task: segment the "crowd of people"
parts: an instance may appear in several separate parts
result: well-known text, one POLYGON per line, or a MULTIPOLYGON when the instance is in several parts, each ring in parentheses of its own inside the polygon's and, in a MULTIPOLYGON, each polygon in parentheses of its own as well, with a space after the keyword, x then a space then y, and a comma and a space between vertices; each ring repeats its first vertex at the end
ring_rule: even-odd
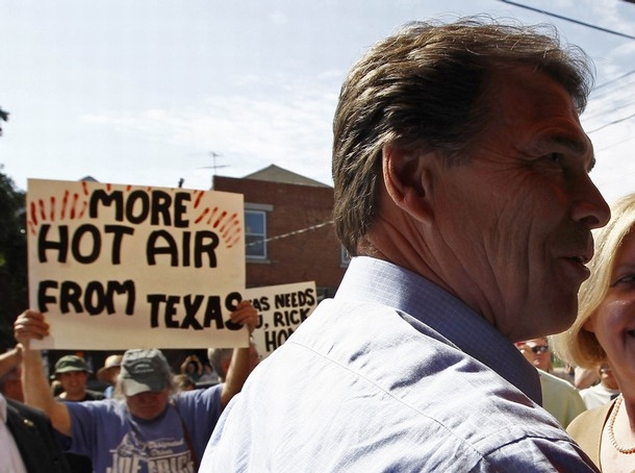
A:
MULTIPOLYGON (((43 455, 57 471, 68 471, 68 462, 59 450, 88 457, 96 472, 285 472, 289 471, 620 472, 635 470, 635 236, 635 193, 609 207, 588 175, 595 162, 592 144, 579 123, 594 79, 591 65, 582 50, 562 44, 554 29, 499 22, 489 18, 466 18, 449 23, 414 22, 370 48, 352 68, 342 87, 334 119, 333 172, 335 197, 334 220, 338 235, 352 259, 334 298, 325 300, 286 342, 260 364, 255 347, 209 351, 209 373, 217 373, 220 383, 204 388, 178 388, 164 355, 158 349, 132 349, 105 364, 103 375, 114 387, 104 400, 92 400, 81 386, 91 372, 79 358, 60 359, 53 372, 65 391, 55 398, 38 351, 30 348, 30 341, 48 336, 46 316, 27 309, 14 323, 17 347, 0 359, 0 370, 21 369, 23 404, 0 395, 0 414, 16 406, 23 418, 38 418, 43 455), (596 379, 582 385, 574 368, 596 379)), ((0 435, 15 442, 3 447, 16 471, 55 471, 31 465, 28 451, 8 420, 0 435)), ((199 358, 187 357, 180 368, 182 379, 197 382, 207 373, 199 358)), ((255 328, 257 311, 246 301, 232 315, 232 321, 255 328)))
MULTIPOLYGON (((36 311, 28 310, 18 316, 14 324, 19 356, 23 373, 22 382, 25 403, 44 411, 57 433, 57 439, 65 452, 65 459, 72 472, 92 471, 130 473, 139 471, 192 472, 197 471, 199 462, 215 424, 223 409, 242 387, 253 366, 252 347, 231 349, 223 382, 203 389, 179 389, 175 382, 175 375, 162 352, 157 349, 129 349, 120 357, 109 358, 100 373, 104 380, 118 370, 112 394, 108 399, 103 393, 93 393, 86 388, 86 382, 91 371, 82 358, 71 354, 63 357, 56 362, 52 378, 60 381, 63 391, 56 397, 45 373, 40 351, 30 348, 30 341, 48 336, 49 326, 44 315, 36 311)), ((231 321, 248 327, 250 335, 258 322, 258 314, 249 301, 242 301, 231 315, 231 321)))

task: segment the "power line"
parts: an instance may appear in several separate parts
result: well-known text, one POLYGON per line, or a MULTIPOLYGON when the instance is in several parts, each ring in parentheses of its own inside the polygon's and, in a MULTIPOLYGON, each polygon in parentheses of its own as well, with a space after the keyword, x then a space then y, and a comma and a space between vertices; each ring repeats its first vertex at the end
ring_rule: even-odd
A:
POLYGON ((614 79, 611 83, 604 83, 611 86, 601 90, 598 92, 596 92, 597 88, 592 91, 590 97, 591 99, 595 100, 606 97, 622 89, 632 90, 633 85, 635 85, 635 77, 625 78, 627 77, 622 77, 619 83, 616 83, 614 79))
MULTIPOLYGON (((634 93, 626 94, 620 94, 620 96, 613 99, 613 102, 618 101, 619 105, 611 104, 604 104, 602 103, 610 98, 610 96, 614 96, 622 89, 628 88, 630 91, 635 83, 635 80, 626 79, 635 74, 635 70, 631 70, 594 88, 590 98, 589 104, 594 103, 598 103, 602 105, 591 115, 588 111, 585 115, 585 120, 593 119, 609 115, 621 110, 635 105, 635 101, 631 100, 635 97, 634 93), (604 88, 598 93, 596 93, 597 90, 604 88), (621 81, 621 83, 616 82, 621 81)), ((597 131, 607 126, 629 120, 630 116, 597 128, 592 131, 597 131)))
POLYGON ((604 116, 610 114, 612 114, 617 111, 635 105, 635 101, 631 101, 629 102, 625 102, 619 105, 613 107, 609 109, 600 110, 593 114, 585 115, 585 119, 588 120, 604 116))
POLYGON ((612 87, 604 90, 604 93, 599 95, 591 94, 587 108, 585 112, 585 118, 587 119, 613 112, 619 109, 635 104, 635 81, 630 81, 621 85, 612 87), (622 89, 626 89, 624 92, 622 89))
POLYGON ((594 91, 598 89, 602 88, 612 83, 622 79, 630 75, 635 74, 635 70, 632 70, 622 75, 608 81, 602 84, 595 87, 594 91))
POLYGON ((246 246, 252 246, 258 244, 265 243, 285 238, 315 230, 333 224, 333 220, 328 221, 317 224, 297 230, 262 240, 255 241, 250 243, 246 243, 246 246))
POLYGON ((635 113, 632 114, 627 116, 613 121, 594 129, 587 132, 587 134, 590 134, 601 130, 605 128, 625 121, 635 117, 635 113))
POLYGON ((613 143, 603 148, 597 150, 598 153, 605 151, 619 145, 624 143, 635 139, 635 135, 615 143, 613 143))
POLYGON ((288 233, 266 239, 265 242, 268 242, 289 237, 292 236, 321 228, 325 226, 333 224, 332 220, 325 222, 307 227, 302 229, 293 231, 288 233))
POLYGON ((499 0, 505 3, 522 8, 540 13, 549 16, 574 23, 604 32, 623 37, 629 39, 635 40, 635 36, 628 35, 623 33, 612 30, 587 23, 567 17, 542 10, 537 8, 531 7, 507 0, 499 0))
POLYGON ((616 94, 621 93, 622 95, 617 100, 622 100, 630 98, 634 94, 629 92, 635 92, 635 76, 631 79, 627 79, 623 80, 618 84, 613 84, 609 87, 604 89, 598 93, 592 91, 589 98, 589 107, 593 103, 599 102, 616 95, 616 94), (621 91, 626 88, 627 93, 625 96, 621 91))

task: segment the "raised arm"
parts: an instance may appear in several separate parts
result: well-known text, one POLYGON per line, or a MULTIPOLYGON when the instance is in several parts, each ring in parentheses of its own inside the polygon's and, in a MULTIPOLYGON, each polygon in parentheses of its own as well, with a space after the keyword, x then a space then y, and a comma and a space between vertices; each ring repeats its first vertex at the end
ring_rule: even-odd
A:
POLYGON ((67 406, 63 403, 55 400, 49 386, 44 370, 40 350, 30 349, 30 340, 35 339, 41 339, 48 336, 49 327, 41 313, 32 310, 28 310, 18 316, 14 324, 14 334, 16 339, 22 346, 22 358, 23 362, 22 379, 25 403, 43 410, 49 417, 54 428, 65 435, 71 436, 71 420, 67 406))
POLYGON ((188 355, 180 366, 180 372, 183 374, 189 374, 187 370, 188 365, 193 362, 196 367, 195 371, 198 375, 202 375, 203 369, 202 364, 197 355, 193 354, 194 355, 188 355))
MULTIPOLYGON (((221 407, 223 408, 227 405, 234 395, 240 392, 244 383, 249 375, 251 370, 250 347, 245 348, 234 348, 232 357, 224 382, 221 395, 221 407)), ((250 336, 253 331, 258 321, 258 314, 256 310, 249 301, 242 301, 231 315, 232 321, 238 323, 248 326, 250 336)))
POLYGON ((22 348, 20 344, 12 349, 4 353, 0 354, 0 376, 2 376, 21 364, 22 360, 22 348))

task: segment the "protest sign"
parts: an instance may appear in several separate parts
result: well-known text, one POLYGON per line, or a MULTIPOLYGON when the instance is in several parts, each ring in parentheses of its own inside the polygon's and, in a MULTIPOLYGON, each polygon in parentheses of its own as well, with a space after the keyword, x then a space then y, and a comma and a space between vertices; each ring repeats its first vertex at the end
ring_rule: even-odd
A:
POLYGON ((248 346, 247 330, 228 322, 230 313, 244 296, 245 270, 243 195, 210 191, 113 185, 91 182, 71 182, 30 179, 28 183, 27 214, 30 306, 44 313, 50 326, 50 337, 33 343, 36 348, 69 349, 190 348, 248 346))
POLYGON ((317 295, 315 281, 246 289, 245 294, 259 313, 259 323, 253 333, 253 337, 260 355, 266 357, 282 344, 312 312, 317 304, 317 295))

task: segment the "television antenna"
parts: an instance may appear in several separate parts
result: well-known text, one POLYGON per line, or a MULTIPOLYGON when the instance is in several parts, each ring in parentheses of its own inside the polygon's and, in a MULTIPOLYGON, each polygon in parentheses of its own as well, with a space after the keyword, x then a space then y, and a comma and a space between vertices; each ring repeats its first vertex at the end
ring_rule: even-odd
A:
MULTIPOLYGON (((211 189, 213 186, 213 178, 217 173, 217 169, 228 167, 230 166, 226 164, 217 164, 217 158, 222 157, 222 155, 214 151, 211 151, 205 154, 212 157, 212 165, 208 166, 202 166, 198 169, 212 169, 212 184, 211 189)), ((199 155, 204 153, 195 153, 192 155, 199 155)))
POLYGON ((213 151, 207 153, 212 157, 213 163, 211 166, 204 166, 201 168, 208 169, 212 169, 213 171, 213 176, 217 175, 216 174, 216 170, 220 168, 229 167, 229 165, 225 164, 217 164, 216 159, 218 157, 222 157, 222 155, 213 151))

